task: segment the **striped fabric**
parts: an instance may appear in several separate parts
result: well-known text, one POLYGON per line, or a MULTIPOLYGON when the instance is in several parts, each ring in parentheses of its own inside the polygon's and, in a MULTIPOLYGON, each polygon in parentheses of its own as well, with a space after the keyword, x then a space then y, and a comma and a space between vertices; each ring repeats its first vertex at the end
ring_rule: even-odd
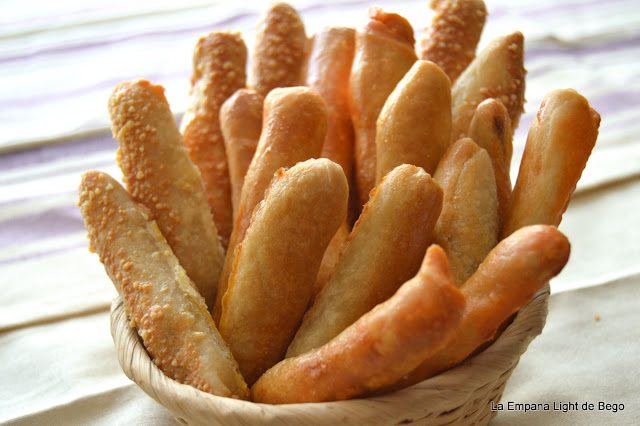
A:
MULTIPOLYGON (((57 2, 6 0, 0 3, 0 247, 0 362, 6 369, 0 391, 0 422, 37 424, 54 415, 66 424, 160 424, 171 420, 168 414, 122 376, 108 331, 108 307, 115 292, 96 256, 88 252, 86 234, 76 203, 80 173, 97 168, 120 178, 115 161, 116 143, 110 133, 106 104, 110 91, 121 81, 143 78, 164 86, 173 111, 179 120, 187 103, 193 44, 199 36, 216 29, 240 30, 251 50, 255 22, 267 3, 260 1, 92 1, 62 0, 57 2)), ((561 228, 572 241, 572 259, 551 287, 554 294, 608 283, 613 290, 630 291, 629 279, 637 284, 633 290, 637 299, 640 282, 639 245, 640 207, 640 3, 634 0, 486 0, 489 15, 480 44, 480 49, 496 36, 518 30, 525 36, 527 78, 526 109, 514 139, 513 182, 531 122, 545 94, 552 89, 572 87, 586 97, 603 118, 597 144, 561 228)), ((354 26, 365 20, 367 7, 375 3, 408 18, 419 35, 431 19, 428 1, 300 0, 291 2, 300 12, 309 35, 326 25, 354 26)), ((572 423, 569 416, 544 418, 545 423, 572 423)), ((620 416, 638 415, 637 397, 635 409, 630 406, 620 416)), ((595 385, 588 381, 571 384, 584 389, 595 385)), ((632 383, 618 377, 617 390, 632 383)), ((625 392, 612 393, 609 397, 623 399, 625 392)), ((571 309, 571 303, 562 303, 562 309, 571 309)), ((635 353, 640 349, 635 335, 635 353)), ((553 338, 563 339, 561 330, 553 338)))

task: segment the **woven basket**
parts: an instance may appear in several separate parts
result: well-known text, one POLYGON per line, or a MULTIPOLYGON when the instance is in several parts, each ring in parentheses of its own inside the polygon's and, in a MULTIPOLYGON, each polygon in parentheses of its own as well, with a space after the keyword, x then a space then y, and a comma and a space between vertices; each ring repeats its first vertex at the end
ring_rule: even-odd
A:
POLYGON ((312 403, 277 405, 261 404, 214 396, 168 378, 151 360, 140 342, 134 329, 130 327, 122 301, 118 296, 111 305, 111 332, 117 349, 119 361, 124 373, 150 396, 170 411, 179 423, 191 425, 217 424, 228 425, 258 425, 267 424, 290 425, 339 424, 343 425, 404 424, 442 425, 449 424, 486 424, 498 413, 491 410, 491 401, 497 404, 501 397, 507 381, 529 344, 543 329, 547 316, 549 289, 548 284, 536 294, 531 302, 520 310, 510 325, 493 344, 480 353, 452 369, 408 388, 383 396, 325 403, 312 403))

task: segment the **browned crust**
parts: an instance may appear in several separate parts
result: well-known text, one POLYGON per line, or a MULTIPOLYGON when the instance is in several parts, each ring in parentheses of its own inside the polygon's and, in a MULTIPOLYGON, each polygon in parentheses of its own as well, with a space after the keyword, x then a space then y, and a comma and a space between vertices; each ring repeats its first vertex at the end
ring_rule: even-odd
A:
POLYGON ((257 402, 274 403, 319 402, 349 399, 375 390, 394 382, 408 372, 423 359, 443 346, 453 337, 465 304, 464 298, 453 285, 445 254, 436 246, 432 246, 428 251, 417 275, 402 285, 391 298, 360 318, 355 323, 322 347, 293 358, 286 359, 265 373, 252 388, 252 399, 257 402))
POLYGON ((418 44, 417 49, 419 59, 433 61, 443 70, 453 83, 475 57, 477 46, 482 34, 487 14, 485 3, 481 0, 432 0, 429 7, 435 11, 430 25, 425 30, 425 34, 418 44))
POLYGON ((379 8, 371 7, 369 11, 369 19, 365 25, 357 29, 356 36, 355 54, 350 79, 350 109, 355 135, 355 179, 361 208, 368 201, 370 191, 375 187, 376 171, 376 146, 375 139, 377 119, 388 96, 417 59, 414 48, 413 29, 407 20, 400 15, 386 12, 379 8))
POLYGON ((246 84, 246 72, 247 50, 240 34, 226 31, 217 31, 200 38, 197 42, 194 50, 193 61, 194 70, 191 79, 190 104, 182 120, 181 127, 185 145, 193 162, 199 169, 213 216, 224 247, 227 247, 232 227, 232 208, 230 179, 225 148, 219 118, 219 113, 223 102, 246 84))
POLYGON ((303 22, 296 10, 288 3, 281 2, 273 5, 267 10, 258 23, 256 30, 256 36, 250 62, 249 81, 249 87, 266 96, 273 88, 297 86, 302 85, 303 81, 302 71, 306 49, 307 39, 303 22))
POLYGON ((79 206, 83 215, 92 250, 97 252, 109 276, 123 298, 125 308, 153 361, 168 377, 206 392, 221 396, 248 399, 248 388, 229 349, 220 336, 210 315, 204 300, 199 294, 174 255, 155 222, 151 220, 146 209, 136 204, 124 188, 106 173, 92 171, 83 174, 79 196, 79 206))
POLYGON ((522 226, 533 224, 559 225, 597 139, 600 120, 599 114, 589 106, 588 101, 573 89, 557 89, 548 93, 531 125, 502 235, 507 236, 522 226))
POLYGON ((348 195, 348 185, 341 167, 327 159, 311 159, 297 164, 286 171, 280 170, 276 175, 263 201, 256 210, 242 242, 238 247, 227 291, 222 301, 222 313, 220 321, 220 333, 228 343, 240 366, 240 370, 248 383, 254 383, 262 373, 282 359, 299 325, 310 298, 322 257, 332 236, 346 219, 348 195))
POLYGON ((174 117, 164 95, 164 89, 145 80, 120 83, 109 97, 109 110, 111 118, 113 135, 118 141, 117 161, 123 173, 125 185, 135 200, 147 208, 182 265, 207 301, 208 306, 213 306, 219 277, 224 259, 224 250, 219 240, 217 230, 211 214, 199 172, 190 159, 184 145, 174 117))

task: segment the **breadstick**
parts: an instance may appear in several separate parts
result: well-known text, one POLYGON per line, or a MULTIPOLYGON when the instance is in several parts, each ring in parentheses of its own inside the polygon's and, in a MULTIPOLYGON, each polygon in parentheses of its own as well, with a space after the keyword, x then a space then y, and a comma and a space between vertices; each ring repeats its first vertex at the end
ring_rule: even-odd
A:
POLYGON ((390 172, 374 191, 350 235, 339 262, 330 280, 317 297, 312 307, 305 315, 303 322, 288 350, 287 357, 296 356, 325 344, 378 304, 389 298, 404 282, 414 276, 418 270, 427 248, 433 240, 433 229, 442 206, 442 191, 437 183, 423 170, 413 165, 402 165, 390 172))
POLYGON ((334 271, 340 259, 340 257, 348 240, 351 230, 349 223, 346 220, 333 237, 324 255, 320 266, 310 302, 312 303, 317 295, 328 282, 334 271))
POLYGON ((251 89, 240 89, 224 102, 220 111, 220 124, 226 151, 231 188, 231 198, 233 209, 233 217, 235 218, 238 210, 243 183, 249 165, 255 153, 256 147, 261 134, 264 97, 251 89))
POLYGON ((246 47, 239 33, 223 32, 213 32, 199 39, 196 44, 193 57, 194 71, 191 80, 190 104, 180 124, 185 144, 192 160, 200 171, 211 209, 223 246, 227 247, 232 227, 232 209, 230 180, 225 148, 219 121, 219 114, 222 103, 237 90, 245 86, 246 75, 245 70, 247 55, 246 47))
POLYGON ((392 297, 366 314, 328 343, 312 351, 293 358, 288 358, 266 372, 252 387, 252 399, 257 402, 272 403, 321 402, 349 399, 370 392, 394 382, 417 366, 422 360, 442 347, 453 338, 464 308, 465 300, 458 289, 453 286, 453 280, 449 272, 446 256, 435 244, 428 251, 416 276, 402 285, 392 297))
POLYGON ((406 19, 394 13, 388 13, 377 7, 370 7, 369 12, 369 19, 367 23, 356 30, 355 54, 350 79, 350 109, 355 135, 355 179, 361 208, 368 201, 370 191, 375 187, 376 171, 376 122, 388 96, 417 59, 414 48, 414 41, 413 29, 406 19))
POLYGON ((499 227, 501 230, 505 221, 512 191, 512 186, 510 174, 510 166, 513 152, 512 135, 509 116, 505 107, 498 101, 494 99, 487 99, 478 105, 469 127, 469 137, 480 147, 486 149, 491 159, 495 176, 498 202, 499 227))
POLYGON ((273 89, 264 100, 263 129, 256 151, 247 171, 223 269, 220 275, 219 287, 213 314, 214 320, 218 323, 221 312, 221 302, 227 287, 227 282, 235 256, 235 248, 242 240, 251 218, 254 209, 262 199, 276 171, 282 167, 290 167, 301 161, 319 157, 326 132, 326 108, 322 99, 314 90, 303 87, 273 89))
POLYGON ((306 49, 307 39, 303 22, 298 13, 289 3, 280 2, 272 5, 261 18, 256 29, 256 36, 251 57, 249 73, 249 88, 254 89, 265 97, 273 88, 297 86, 302 85, 303 81, 302 71, 306 49))
POLYGON ((311 39, 309 57, 305 66, 306 85, 315 90, 321 95, 327 106, 328 123, 327 134, 323 146, 321 156, 327 158, 341 165, 349 181, 351 180, 354 157, 354 138, 353 127, 349 110, 349 79, 354 56, 355 42, 355 29, 345 27, 327 27, 317 32, 311 39))
POLYGON ((240 365, 240 370, 248 383, 254 383, 262 373, 282 359, 307 307, 322 257, 332 237, 346 218, 348 199, 348 185, 341 167, 328 159, 316 159, 299 163, 286 171, 280 170, 271 184, 263 203, 256 209, 244 239, 239 246, 228 285, 228 289, 222 301, 222 315, 220 321, 220 332, 240 365))
POLYGON ((125 308, 154 363, 169 377, 179 382, 216 395, 249 399, 248 388, 230 351, 217 330, 202 296, 198 293, 155 223, 149 218, 148 211, 134 202, 127 191, 114 179, 105 173, 92 171, 84 174, 80 185, 79 204, 90 239, 90 250, 97 252, 107 272, 123 299, 125 308))
POLYGON ((435 242, 442 246, 449 259, 456 283, 459 287, 473 274, 478 266, 498 241, 498 203, 495 179, 492 165, 488 153, 468 138, 463 138, 451 146, 442 159, 434 175, 434 179, 441 185, 443 192, 443 207, 435 229, 435 242))
POLYGON ((111 118, 113 135, 118 141, 117 161, 123 173, 126 187, 136 201, 144 205, 168 242, 176 256, 211 308, 215 301, 218 280, 225 256, 198 171, 190 159, 177 126, 175 118, 164 95, 164 89, 145 80, 120 83, 109 97, 109 110, 111 118))
POLYGON ((515 32, 509 35, 497 37, 488 44, 469 65, 452 86, 452 142, 468 135, 469 124, 478 105, 485 99, 493 98, 501 102, 506 108, 509 114, 511 126, 513 131, 517 129, 520 117, 524 109, 525 77, 523 43, 523 33, 515 32))
POLYGON ((555 228, 547 225, 532 225, 521 229, 499 243, 481 264, 476 272, 460 289, 466 297, 466 306, 455 337, 443 348, 427 358, 412 372, 387 390, 393 390, 412 385, 442 372, 458 364, 468 357, 476 348, 493 337, 498 327, 522 306, 529 302, 535 293, 562 270, 568 259, 570 251, 570 245, 567 238, 555 228))
POLYGON ((530 128, 521 163, 502 234, 503 238, 525 225, 538 224, 559 225, 597 139, 600 120, 599 114, 589 106, 588 101, 573 89, 556 89, 547 94, 530 128))
POLYGON ((450 145, 451 133, 451 89, 449 79, 439 67, 432 62, 418 60, 411 68, 398 84, 386 101, 377 121, 376 144, 376 182, 380 181, 389 171, 402 164, 412 164, 423 168, 428 174, 433 174, 440 159, 450 145))
POLYGON ((419 59, 433 61, 442 69, 453 83, 475 57, 477 46, 483 30, 487 14, 485 3, 481 0, 431 0, 430 7, 435 12, 430 25, 426 29, 423 37, 418 43, 417 50, 419 59))

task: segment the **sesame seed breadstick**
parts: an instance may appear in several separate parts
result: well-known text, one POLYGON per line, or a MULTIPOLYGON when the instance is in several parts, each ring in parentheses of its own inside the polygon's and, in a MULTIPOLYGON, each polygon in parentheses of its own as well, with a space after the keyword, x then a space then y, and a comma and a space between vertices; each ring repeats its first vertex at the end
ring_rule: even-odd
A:
POLYGON ((486 99, 493 98, 501 102, 506 108, 509 114, 511 126, 513 131, 517 129, 521 115, 524 110, 525 77, 526 73, 524 66, 524 37, 519 31, 508 35, 496 37, 487 45, 469 65, 452 86, 452 141, 468 136, 469 124, 478 105, 486 99))
POLYGON ((376 182, 380 181, 386 174, 401 164, 410 164, 423 168, 428 174, 433 174, 440 159, 450 145, 451 133, 451 89, 449 79, 439 67, 433 62, 418 60, 397 85, 386 101, 377 121, 376 142, 376 182))
POLYGON ((302 71, 305 58, 307 39, 303 22, 298 13, 289 3, 279 2, 272 5, 264 14, 259 21, 256 30, 256 37, 251 56, 248 87, 255 90, 265 97, 273 88, 299 86, 303 84, 303 78, 302 71))
POLYGON ((350 109, 355 135, 355 175, 360 209, 368 201, 371 190, 375 187, 376 175, 376 122, 388 96, 417 59, 414 47, 415 43, 413 29, 408 21, 400 15, 386 12, 377 7, 370 7, 369 18, 366 24, 356 29, 355 54, 350 79, 350 109))
POLYGON ((287 357, 295 356, 323 345, 337 335, 376 305, 387 299, 407 280, 414 276, 418 270, 427 248, 433 242, 433 229, 442 206, 442 189, 424 170, 412 165, 402 165, 390 172, 374 190, 370 200, 365 206, 349 237, 336 268, 329 281, 317 296, 313 305, 307 313, 287 352, 287 357))
POLYGON ((433 61, 442 69, 453 83, 475 57, 476 49, 483 30, 487 14, 485 3, 481 0, 431 0, 430 7, 435 13, 430 24, 425 30, 423 38, 418 42, 417 49, 419 59, 433 61))
POLYGON ((179 382, 216 395, 249 399, 248 388, 239 372, 238 366, 216 328, 203 298, 196 290, 146 209, 134 202, 128 192, 114 179, 105 173, 92 171, 84 174, 80 185, 79 204, 88 233, 91 250, 97 253, 107 272, 123 299, 125 308, 154 363, 169 377, 179 382))
POLYGON ((248 383, 254 383, 262 373, 282 359, 295 333, 310 299, 322 257, 331 238, 346 219, 348 200, 348 185, 341 167, 327 158, 301 162, 287 170, 278 171, 263 201, 255 211, 245 237, 239 246, 228 285, 228 289, 222 301, 222 314, 219 325, 220 333, 228 343, 240 366, 240 370, 248 383))
POLYGON ((465 299, 455 285, 449 272, 446 256, 435 244, 427 252, 416 276, 402 285, 391 298, 377 306, 325 345, 304 354, 282 361, 266 372, 252 387, 252 399, 257 402, 270 403, 322 402, 348 399, 362 395, 393 383, 453 338, 465 305, 465 299))
POLYGON ((189 276, 205 299, 210 309, 214 304, 218 281, 224 260, 224 250, 219 239, 215 223, 211 214, 199 172, 192 162, 183 143, 182 138, 161 86, 152 84, 145 80, 120 83, 109 97, 109 110, 111 118, 113 135, 118 141, 117 161, 123 173, 126 186, 134 200, 145 206, 189 276))
POLYGON ((196 44, 193 56, 193 65, 194 69, 191 79, 190 103, 181 123, 183 138, 191 159, 200 171, 210 206, 223 246, 227 247, 233 223, 230 178, 224 143, 219 118, 219 113, 223 102, 246 84, 246 73, 247 49, 239 33, 221 31, 211 33, 199 39, 196 44))
POLYGON ((305 87, 276 88, 265 97, 262 132, 254 156, 245 176, 240 201, 223 269, 220 275, 218 292, 213 313, 214 320, 218 323, 221 313, 221 302, 227 288, 227 284, 235 256, 235 249, 242 240, 249 224, 255 207, 263 200, 265 192, 274 176, 275 172, 281 168, 291 167, 301 161, 319 157, 326 132, 326 108, 322 99, 314 90, 305 87))

